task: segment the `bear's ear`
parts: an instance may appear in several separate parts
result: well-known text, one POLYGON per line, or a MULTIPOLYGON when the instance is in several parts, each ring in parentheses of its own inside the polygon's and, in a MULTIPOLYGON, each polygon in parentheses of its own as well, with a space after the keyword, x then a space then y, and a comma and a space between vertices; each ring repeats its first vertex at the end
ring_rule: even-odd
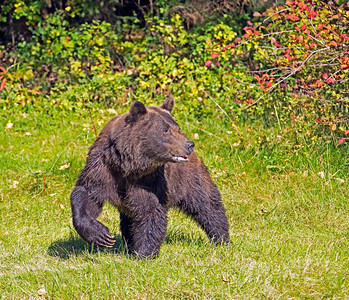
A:
POLYGON ((171 113, 174 106, 174 99, 171 95, 170 97, 166 98, 164 102, 160 107, 161 108, 166 110, 170 112, 171 113))
POLYGON ((129 115, 125 118, 126 123, 130 123, 134 122, 141 116, 147 113, 146 108, 143 103, 139 101, 135 101, 131 106, 129 113, 129 115))

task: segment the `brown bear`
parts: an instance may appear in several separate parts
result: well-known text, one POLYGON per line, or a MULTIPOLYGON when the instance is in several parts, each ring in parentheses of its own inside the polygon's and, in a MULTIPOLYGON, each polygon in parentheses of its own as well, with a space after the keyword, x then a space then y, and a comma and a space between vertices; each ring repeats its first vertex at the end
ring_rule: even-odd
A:
POLYGON ((211 179, 206 167, 193 151, 194 143, 187 138, 171 115, 174 103, 173 98, 167 98, 161 106, 145 107, 139 100, 133 103, 128 113, 112 119, 103 129, 90 149, 85 166, 81 173, 71 196, 71 204, 74 227, 84 240, 99 247, 112 247, 115 241, 110 234, 109 229, 96 219, 102 211, 103 202, 107 201, 116 207, 120 214, 120 228, 126 247, 139 257, 154 257, 158 255, 162 243, 165 237, 167 224, 167 212, 172 207, 178 208, 194 219, 215 243, 230 242, 227 219, 219 191, 211 179))

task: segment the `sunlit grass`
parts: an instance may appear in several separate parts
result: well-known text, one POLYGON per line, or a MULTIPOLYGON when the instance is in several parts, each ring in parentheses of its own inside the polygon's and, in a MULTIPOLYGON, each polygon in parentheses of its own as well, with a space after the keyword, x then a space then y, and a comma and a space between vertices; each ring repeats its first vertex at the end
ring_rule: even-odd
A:
MULTIPOLYGON (((79 172, 83 165, 89 147, 95 139, 90 117, 71 114, 63 117, 40 115, 9 115, 14 126, 4 131, 7 120, 1 120, 0 151, 0 294, 3 299, 15 299, 44 297, 62 299, 84 298, 103 299, 183 299, 240 299, 263 298, 279 299, 292 298, 347 298, 349 293, 347 280, 349 267, 348 205, 348 149, 327 144, 309 146, 295 141, 285 128, 267 128, 261 124, 239 125, 237 129, 221 119, 196 121, 176 113, 183 130, 196 142, 196 150, 210 170, 222 193, 230 225, 232 243, 231 247, 213 246, 196 224, 177 211, 171 211, 167 236, 159 257, 151 261, 138 260, 128 256, 123 249, 118 229, 119 223, 117 211, 109 205, 105 206, 101 219, 117 236, 117 245, 113 251, 95 251, 79 238, 72 226, 69 196, 79 172)), ((113 116, 106 111, 93 112, 92 118, 99 129, 113 116)))

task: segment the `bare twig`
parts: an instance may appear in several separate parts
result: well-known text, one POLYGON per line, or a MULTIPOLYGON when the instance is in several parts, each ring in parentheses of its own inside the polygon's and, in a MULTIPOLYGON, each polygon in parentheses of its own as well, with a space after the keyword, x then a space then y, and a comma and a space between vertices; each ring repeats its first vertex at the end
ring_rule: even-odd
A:
POLYGON ((287 11, 291 9, 291 7, 283 9, 279 11, 278 11, 275 13, 271 15, 265 19, 259 24, 257 25, 255 29, 256 29, 263 24, 269 19, 274 16, 282 12, 287 11))
POLYGON ((94 135, 97 140, 97 132, 93 119, 91 115, 91 111, 89 115, 93 126, 94 131, 94 135))
POLYGON ((254 37, 247 41, 245 41, 239 44, 239 45, 243 45, 250 42, 252 40, 263 38, 269 36, 285 33, 296 32, 293 30, 287 30, 285 31, 275 32, 261 35, 259 36, 254 37))
POLYGON ((206 95, 208 97, 215 103, 228 118, 232 123, 233 121, 230 117, 220 105, 206 92, 204 88, 201 88, 201 89, 206 95))
POLYGON ((44 172, 42 172, 43 183, 44 193, 46 196, 46 185, 44 172))
POLYGON ((256 86, 257 86, 256 84, 245 82, 238 79, 230 73, 228 73, 228 75, 238 82, 242 83, 243 84, 251 86, 251 87, 256 86))
POLYGON ((191 127, 206 133, 207 134, 216 138, 224 142, 225 142, 227 141, 217 135, 203 129, 199 127, 193 125, 188 122, 186 122, 186 126, 187 125, 191 127))
POLYGON ((317 41, 325 47, 326 47, 326 43, 325 45, 324 41, 322 41, 316 38, 309 34, 308 36, 317 41))
POLYGON ((274 67, 276 68, 272 68, 263 70, 259 70, 249 71, 251 73, 265 73, 271 71, 277 70, 286 69, 292 70, 292 68, 288 67, 274 67))
POLYGON ((231 118, 221 106, 206 92, 204 88, 201 88, 201 89, 205 94, 208 97, 216 104, 227 117, 231 122, 234 127, 238 133, 240 132, 238 128, 235 124, 233 120, 231 118))
POLYGON ((327 50, 330 47, 326 47, 312 52, 301 64, 301 65, 296 68, 292 70, 292 72, 278 81, 267 90, 269 91, 267 91, 255 101, 249 105, 241 109, 243 109, 244 110, 252 106, 261 100, 265 95, 271 91, 278 85, 283 82, 288 78, 293 75, 297 72, 316 54, 323 51, 327 50))

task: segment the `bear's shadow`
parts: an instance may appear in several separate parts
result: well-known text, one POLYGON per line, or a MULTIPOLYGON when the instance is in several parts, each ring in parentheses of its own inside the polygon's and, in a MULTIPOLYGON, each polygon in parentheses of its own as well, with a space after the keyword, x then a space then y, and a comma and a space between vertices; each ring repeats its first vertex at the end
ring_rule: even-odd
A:
MULTIPOLYGON (((74 256, 78 256, 86 254, 95 254, 99 252, 103 253, 104 252, 112 253, 118 255, 128 255, 127 249, 125 247, 121 235, 119 234, 115 236, 115 243, 113 248, 107 249, 101 249, 91 246, 76 235, 71 234, 68 238, 58 240, 54 242, 48 247, 47 251, 48 255, 62 259, 66 260, 74 256)), ((184 233, 178 230, 172 230, 167 233, 164 243, 167 244, 189 244, 194 245, 200 243, 204 243, 204 240, 200 237, 194 237, 190 235, 184 233)))
POLYGON ((124 247, 122 239, 120 235, 115 236, 115 243, 113 248, 107 249, 102 249, 91 246, 79 237, 71 234, 68 238, 58 240, 54 242, 48 247, 47 251, 48 255, 53 257, 57 257, 61 259, 66 260, 73 256, 79 256, 85 254, 95 254, 99 252, 110 252, 118 254, 123 254, 121 253, 128 254, 124 247))

